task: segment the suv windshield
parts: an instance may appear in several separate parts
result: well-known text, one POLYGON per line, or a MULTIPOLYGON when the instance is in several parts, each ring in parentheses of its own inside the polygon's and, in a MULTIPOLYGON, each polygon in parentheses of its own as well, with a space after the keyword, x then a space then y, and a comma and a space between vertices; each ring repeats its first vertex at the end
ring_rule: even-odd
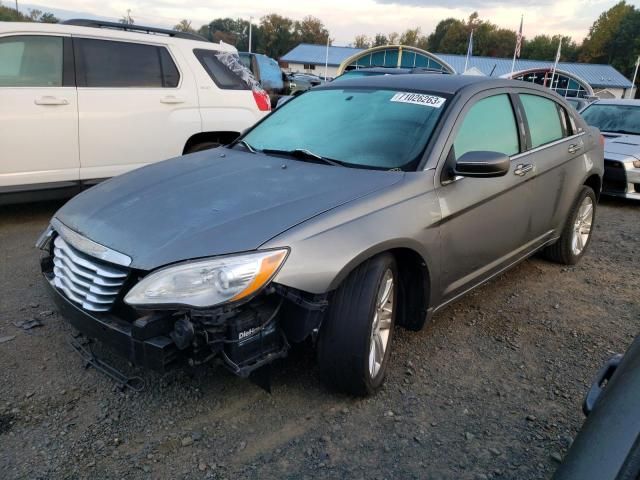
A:
POLYGON ((242 140, 256 150, 291 152, 305 150, 327 159, 335 160, 347 166, 387 170, 391 169, 414 170, 442 112, 446 99, 437 94, 414 93, 385 90, 326 89, 310 91, 279 108, 245 136, 242 140))
POLYGON ((594 126, 605 132, 640 135, 640 105, 630 105, 600 104, 596 103, 586 108, 581 114, 588 125, 594 126))

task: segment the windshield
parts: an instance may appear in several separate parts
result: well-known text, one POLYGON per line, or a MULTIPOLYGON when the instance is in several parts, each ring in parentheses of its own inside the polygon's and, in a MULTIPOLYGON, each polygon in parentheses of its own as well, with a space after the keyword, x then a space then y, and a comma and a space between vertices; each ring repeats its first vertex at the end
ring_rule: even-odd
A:
POLYGON ((393 169, 411 170, 415 168, 441 114, 446 99, 436 94, 421 94, 384 90, 327 89, 310 91, 280 107, 242 139, 255 150, 276 150, 283 151, 306 150, 318 156, 338 161, 348 166, 388 170, 393 169))
POLYGON ((581 112, 584 119, 589 125, 597 127, 602 131, 614 133, 623 133, 640 135, 640 105, 593 104, 581 112))

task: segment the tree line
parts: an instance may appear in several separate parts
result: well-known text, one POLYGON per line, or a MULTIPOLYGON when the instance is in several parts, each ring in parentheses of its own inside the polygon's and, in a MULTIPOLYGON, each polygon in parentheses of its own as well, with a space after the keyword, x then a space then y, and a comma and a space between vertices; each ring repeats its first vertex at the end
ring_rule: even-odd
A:
MULTIPOLYGON (((523 37, 520 58, 551 61, 555 59, 559 41, 562 39, 561 61, 610 64, 627 76, 631 76, 640 51, 640 10, 623 0, 601 14, 590 28, 587 37, 580 43, 565 35, 537 35, 532 38, 523 37)), ((424 35, 419 26, 402 32, 378 33, 373 36, 357 35, 351 45, 360 48, 395 44, 412 45, 435 53, 452 54, 466 54, 471 31, 473 31, 473 55, 509 58, 513 56, 517 35, 516 30, 502 28, 482 18, 475 11, 465 20, 450 18, 440 21, 432 33, 424 35)), ((278 59, 300 43, 325 44, 329 36, 329 32, 320 19, 310 16, 299 22, 276 14, 270 14, 261 18, 252 28, 252 49, 278 59)), ((232 44, 242 51, 248 50, 249 23, 246 19, 218 18, 196 30, 188 20, 183 20, 173 28, 179 30, 197 33, 213 41, 222 41, 232 44)), ((528 29, 525 18, 524 33, 528 29)))
MULTIPOLYGON (((569 36, 555 35, 537 35, 530 39, 524 36, 520 58, 550 61, 554 60, 560 39, 562 39, 561 61, 610 64, 627 76, 631 76, 640 51, 640 9, 623 0, 601 14, 592 25, 586 38, 579 44, 569 36)), ((481 18, 476 11, 465 20, 450 18, 440 21, 430 34, 424 35, 419 26, 402 32, 378 33, 372 37, 357 35, 352 43, 354 47, 364 48, 392 44, 412 45, 435 53, 456 54, 466 54, 469 36, 473 30, 473 55, 508 58, 513 55, 517 34, 516 30, 502 28, 481 18)), ((273 13, 259 18, 252 26, 252 50, 278 59, 300 43, 321 44, 332 43, 328 30, 321 20, 310 15, 299 21, 273 13)), ((245 19, 217 18, 196 29, 188 19, 181 20, 173 29, 198 34, 214 42, 222 41, 233 45, 241 51, 249 50, 249 22, 245 19)), ((34 9, 25 14, 0 4, 0 21, 35 21, 56 23, 58 19, 53 14, 34 9)), ((123 23, 134 23, 129 13, 119 21, 123 23)), ((527 28, 525 17, 525 33, 527 28)))
MULTIPOLYGON (((261 52, 278 59, 300 43, 326 44, 329 39, 329 32, 321 20, 312 16, 306 16, 301 22, 273 13, 261 17, 252 27, 252 51, 261 52)), ((241 51, 249 50, 249 23, 246 19, 218 18, 196 29, 192 26, 191 21, 185 19, 175 25, 174 29, 186 32, 197 33, 214 42, 222 41, 233 45, 241 51)))
MULTIPOLYGON (((640 52, 640 10, 623 0, 601 14, 590 28, 587 37, 579 44, 570 37, 561 35, 537 35, 530 39, 523 37, 520 59, 528 59, 554 61, 560 40, 562 39, 561 61, 610 64, 627 76, 632 76, 636 61, 640 52)), ((422 35, 420 28, 409 29, 401 34, 394 32, 387 34, 379 33, 372 37, 361 35, 356 36, 353 43, 355 47, 364 48, 389 44, 402 44, 415 46, 435 53, 452 54, 466 54, 471 31, 473 31, 473 55, 508 58, 513 56, 516 43, 517 34, 516 30, 501 28, 489 21, 480 19, 479 14, 475 12, 466 20, 451 18, 440 21, 430 35, 422 35)), ((524 30, 526 33, 526 17, 524 30)))
POLYGON ((58 23, 59 19, 53 14, 36 9, 29 9, 27 14, 22 13, 12 8, 4 6, 0 3, 0 21, 5 21, 10 22, 10 21, 33 22, 54 23, 58 23))

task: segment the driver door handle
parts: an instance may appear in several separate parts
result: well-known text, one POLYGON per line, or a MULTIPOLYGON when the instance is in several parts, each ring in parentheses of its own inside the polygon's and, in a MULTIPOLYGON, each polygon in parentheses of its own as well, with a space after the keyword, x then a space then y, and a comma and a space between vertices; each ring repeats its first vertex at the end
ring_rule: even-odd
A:
POLYGON ((514 171, 514 174, 519 176, 523 176, 525 175, 534 169, 534 166, 531 164, 521 164, 517 165, 514 171))
POLYGON ((568 148, 568 152, 572 154, 577 152, 581 149, 581 145, 577 144, 570 144, 568 148))
POLYGON ((161 103, 168 104, 178 104, 185 103, 185 99, 171 95, 167 95, 169 96, 162 97, 160 100, 161 103))
POLYGON ((50 96, 41 96, 43 97, 36 98, 33 102, 37 105, 67 105, 70 103, 67 99, 50 96))

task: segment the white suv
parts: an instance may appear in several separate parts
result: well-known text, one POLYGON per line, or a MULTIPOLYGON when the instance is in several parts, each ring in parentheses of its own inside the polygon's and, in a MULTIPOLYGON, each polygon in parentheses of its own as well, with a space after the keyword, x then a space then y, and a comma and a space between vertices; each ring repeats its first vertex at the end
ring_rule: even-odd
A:
POLYGON ((0 204, 39 198, 51 198, 73 194, 85 186, 150 163, 230 142, 270 111, 269 99, 248 72, 242 70, 235 47, 222 43, 211 43, 196 35, 158 29, 99 22, 75 20, 62 24, 0 22, 0 204))

